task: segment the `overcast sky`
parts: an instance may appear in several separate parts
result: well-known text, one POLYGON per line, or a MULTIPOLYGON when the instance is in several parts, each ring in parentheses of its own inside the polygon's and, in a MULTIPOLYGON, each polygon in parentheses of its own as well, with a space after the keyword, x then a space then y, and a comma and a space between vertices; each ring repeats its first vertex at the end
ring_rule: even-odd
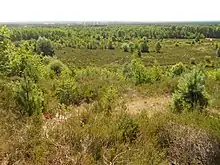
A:
POLYGON ((0 7, 0 22, 11 21, 205 21, 213 21, 220 20, 220 0, 1 0, 0 7))

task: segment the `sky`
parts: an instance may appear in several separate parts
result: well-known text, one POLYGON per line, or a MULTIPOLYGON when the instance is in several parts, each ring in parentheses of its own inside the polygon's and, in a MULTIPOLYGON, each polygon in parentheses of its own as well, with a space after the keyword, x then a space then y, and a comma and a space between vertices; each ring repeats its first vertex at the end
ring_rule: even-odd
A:
POLYGON ((11 22, 42 21, 139 21, 151 22, 162 21, 220 21, 220 13, 219 8, 220 4, 220 0, 1 0, 0 18, 0 22, 11 22))

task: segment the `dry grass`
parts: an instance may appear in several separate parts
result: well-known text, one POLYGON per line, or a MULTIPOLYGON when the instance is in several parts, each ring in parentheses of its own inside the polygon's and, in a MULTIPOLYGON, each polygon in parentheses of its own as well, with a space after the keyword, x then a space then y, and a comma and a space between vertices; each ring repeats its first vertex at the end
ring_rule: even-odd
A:
POLYGON ((161 112, 166 111, 166 110, 170 103, 171 99, 171 97, 170 96, 166 96, 162 95, 164 96, 154 97, 148 97, 144 98, 138 97, 133 100, 129 102, 128 101, 126 105, 128 109, 128 111, 129 113, 134 114, 138 113, 144 110, 145 110, 149 113, 149 117, 150 116, 157 112, 161 112))

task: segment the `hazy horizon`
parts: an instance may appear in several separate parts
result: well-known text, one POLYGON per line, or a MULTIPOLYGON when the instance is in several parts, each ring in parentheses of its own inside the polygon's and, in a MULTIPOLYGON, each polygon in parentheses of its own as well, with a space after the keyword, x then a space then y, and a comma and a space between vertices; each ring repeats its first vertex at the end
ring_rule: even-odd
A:
POLYGON ((123 0, 119 1, 115 0, 110 1, 100 0, 95 0, 91 1, 87 0, 74 1, 68 0, 46 0, 9 0, 1 2, 2 7, 0 11, 0 22, 71 22, 139 22, 183 22, 220 21, 220 15, 218 12, 218 7, 220 3, 218 0, 201 1, 197 0, 186 0, 182 1, 168 0, 165 1, 161 0, 139 0, 133 1, 131 0, 127 1, 123 0))

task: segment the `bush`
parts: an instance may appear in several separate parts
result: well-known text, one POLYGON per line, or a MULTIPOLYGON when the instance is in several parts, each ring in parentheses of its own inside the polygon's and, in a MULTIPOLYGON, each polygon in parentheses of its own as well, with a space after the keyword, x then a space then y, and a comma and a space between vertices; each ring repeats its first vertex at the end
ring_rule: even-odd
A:
POLYGON ((162 77, 162 71, 160 67, 160 66, 156 60, 155 59, 153 67, 148 71, 148 72, 150 76, 152 81, 159 81, 162 77))
POLYGON ((105 114, 111 114, 112 111, 116 108, 118 99, 119 99, 119 95, 117 90, 112 86, 106 88, 105 87, 100 95, 101 95, 101 96, 98 102, 98 109, 103 112, 105 112, 105 114))
POLYGON ((186 70, 186 69, 185 65, 181 62, 178 63, 172 66, 171 70, 170 71, 172 76, 179 76, 185 72, 186 70))
POLYGON ((143 53, 149 53, 149 48, 147 44, 147 42, 144 42, 140 44, 140 51, 143 53))
POLYGON ((47 65, 54 59, 52 57, 48 56, 44 56, 42 59, 43 64, 47 65))
POLYGON ((113 41, 111 40, 108 41, 108 47, 107 45, 108 49, 115 49, 114 44, 113 46, 113 41))
POLYGON ((80 104, 81 100, 80 95, 79 97, 79 92, 77 88, 75 80, 70 78, 64 79, 63 77, 63 79, 59 81, 58 88, 56 90, 56 95, 57 95, 60 102, 61 103, 68 105, 76 104, 80 104))
POLYGON ((122 48, 124 52, 128 52, 129 50, 129 45, 127 43, 123 43, 125 44, 122 44, 122 48))
POLYGON ((140 50, 138 49, 134 51, 133 54, 134 58, 141 58, 142 54, 140 50))
POLYGON ((23 80, 15 86, 14 91, 14 96, 16 103, 19 108, 21 114, 24 115, 28 115, 30 116, 34 114, 39 114, 42 112, 43 108, 43 104, 44 100, 43 93, 34 82, 33 82, 28 78, 26 78, 23 80))
POLYGON ((64 69, 68 68, 59 60, 52 60, 49 64, 49 69, 53 71, 57 76, 60 76, 61 72, 65 70, 64 69))
POLYGON ((217 70, 215 74, 215 80, 220 81, 220 70, 217 70))
POLYGON ((54 54, 54 48, 52 44, 51 40, 48 39, 44 37, 39 37, 39 38, 36 43, 36 52, 39 54, 43 53, 44 56, 53 56, 54 54))
POLYGON ((215 50, 216 50, 220 47, 219 46, 216 42, 215 46, 215 50))
POLYGON ((155 49, 157 53, 160 53, 160 51, 162 47, 159 41, 158 41, 155 46, 155 49))
POLYGON ((204 57, 205 67, 214 67, 214 64, 212 60, 211 61, 211 56, 206 56, 204 57))
POLYGON ((216 52, 216 56, 220 57, 220 48, 217 48, 216 52))
POLYGON ((96 71, 94 70, 90 70, 81 72, 77 71, 76 74, 75 79, 70 77, 69 75, 68 75, 64 77, 62 73, 62 77, 58 82, 58 87, 56 91, 56 95, 57 95, 60 101, 60 103, 63 103, 67 105, 79 105, 85 102, 90 103, 97 99, 100 94, 104 84, 107 80, 102 80, 102 78, 101 74, 97 76, 91 74, 98 74, 94 72, 96 71), (89 72, 91 71, 92 73, 89 72))
POLYGON ((151 79, 147 72, 147 71, 144 65, 140 59, 134 58, 129 64, 125 65, 124 70, 123 72, 125 76, 127 79, 131 79, 136 85, 140 84, 147 83, 151 82, 151 79))
POLYGON ((173 102, 174 110, 178 112, 182 112, 185 109, 191 111, 192 111, 195 109, 201 110, 208 106, 208 95, 205 89, 205 76, 203 72, 201 70, 197 69, 193 69, 193 71, 192 72, 185 75, 180 79, 178 84, 178 88, 173 95, 173 102))
POLYGON ((135 44, 131 42, 130 41, 129 46, 130 52, 133 53, 135 49, 135 44))
POLYGON ((200 129, 193 128, 192 126, 182 125, 181 125, 174 123, 167 123, 167 125, 164 125, 162 129, 160 129, 159 133, 158 133, 160 141, 163 147, 167 148, 167 158, 171 164, 175 163, 176 164, 202 164, 206 165, 213 164, 219 164, 219 162, 218 157, 220 153, 219 146, 219 141, 215 138, 213 137, 205 131, 200 129))
POLYGON ((132 117, 131 117, 127 114, 123 114, 123 116, 119 116, 119 118, 117 122, 118 122, 118 128, 117 128, 121 134, 122 140, 122 141, 131 143, 135 140, 136 140, 137 137, 139 132, 139 126, 132 117))

